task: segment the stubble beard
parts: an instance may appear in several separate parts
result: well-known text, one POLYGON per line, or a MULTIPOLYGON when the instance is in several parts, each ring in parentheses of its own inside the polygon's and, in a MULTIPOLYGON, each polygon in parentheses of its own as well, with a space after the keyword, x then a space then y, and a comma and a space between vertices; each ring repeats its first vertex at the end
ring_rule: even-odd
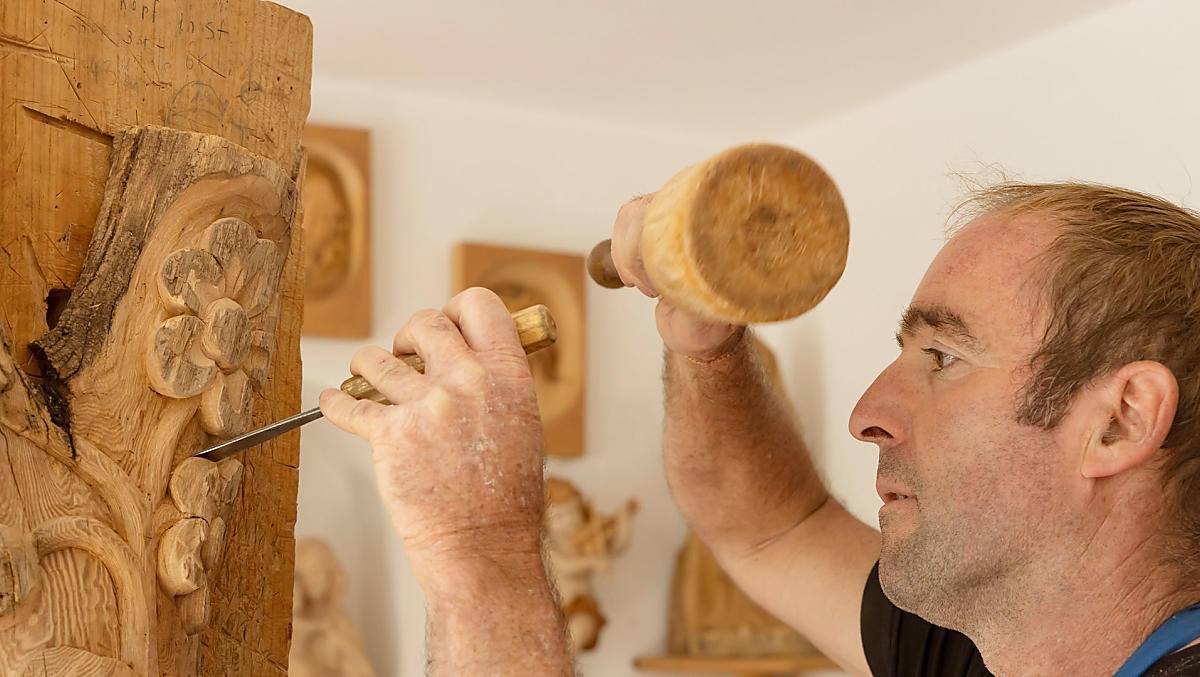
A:
POLYGON ((922 514, 919 498, 915 510, 915 526, 911 532, 903 534, 904 525, 895 524, 901 520, 888 516, 880 516, 882 543, 879 568, 881 586, 886 596, 898 607, 938 625, 965 632, 974 625, 974 619, 987 611, 976 608, 991 596, 986 592, 1001 574, 999 562, 974 555, 971 544, 978 543, 980 535, 961 525, 951 526, 947 520, 941 520, 922 514))

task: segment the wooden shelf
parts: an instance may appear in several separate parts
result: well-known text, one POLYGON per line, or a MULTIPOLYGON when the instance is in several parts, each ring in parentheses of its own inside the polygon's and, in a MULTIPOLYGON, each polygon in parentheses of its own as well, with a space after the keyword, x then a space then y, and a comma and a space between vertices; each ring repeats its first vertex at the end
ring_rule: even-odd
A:
POLYGON ((730 673, 740 677, 769 677, 773 675, 794 675, 811 671, 840 669, 838 665, 826 657, 818 654, 799 654, 762 657, 707 657, 680 655, 646 656, 634 658, 635 667, 646 670, 681 673, 730 673))

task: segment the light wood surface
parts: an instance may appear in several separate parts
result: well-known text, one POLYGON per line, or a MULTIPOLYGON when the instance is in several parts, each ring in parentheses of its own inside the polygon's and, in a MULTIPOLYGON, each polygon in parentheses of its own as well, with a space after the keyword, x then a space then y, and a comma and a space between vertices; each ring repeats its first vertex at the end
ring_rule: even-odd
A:
POLYGON ((248 452, 236 461, 199 480, 173 479, 177 463, 221 434, 293 413, 299 406, 299 236, 292 237, 303 161, 298 142, 307 107, 312 28, 304 16, 259 0, 56 1, 6 0, 0 6, 0 239, 7 265, 0 266, 0 371, 6 386, 0 386, 0 534, 5 556, 25 563, 14 608, 0 611, 0 675, 286 675, 296 472, 296 435, 248 452), (157 377, 150 377, 160 329, 164 343, 177 342, 189 365, 180 371, 159 361, 157 377), (219 281, 190 253, 200 250, 219 262, 224 297, 238 304, 199 305, 219 281), (251 243, 235 232, 229 241, 210 228, 225 217, 237 217, 254 231, 251 243), (195 317, 203 331, 167 326, 179 316, 195 317), (175 397, 211 377, 211 385, 198 395, 175 397), (35 339, 45 361, 39 365, 29 347, 35 339), (137 126, 154 124, 199 134, 137 126))
POLYGON ((370 336, 372 317, 371 215, 370 206, 370 137, 367 130, 309 124, 305 128, 303 142, 308 153, 304 214, 306 281, 303 333, 307 335, 347 338, 364 338, 370 336))
MULTIPOLYGON (((812 159, 790 148, 765 144, 750 144, 729 149, 676 174, 654 195, 646 211, 642 234, 641 251, 645 270, 660 295, 696 315, 719 321, 743 324, 788 319, 808 311, 823 299, 844 272, 849 240, 848 217, 840 195, 832 180, 812 159)), ((587 269, 601 286, 620 287, 607 245, 603 241, 589 254, 587 269)))
MULTIPOLYGON (((293 623, 294 627, 288 677, 375 677, 375 672, 367 659, 361 634, 344 608, 344 598, 349 588, 346 571, 327 544, 320 539, 302 539, 297 544, 293 623)), ((370 581, 356 581, 358 585, 370 586, 370 581)))

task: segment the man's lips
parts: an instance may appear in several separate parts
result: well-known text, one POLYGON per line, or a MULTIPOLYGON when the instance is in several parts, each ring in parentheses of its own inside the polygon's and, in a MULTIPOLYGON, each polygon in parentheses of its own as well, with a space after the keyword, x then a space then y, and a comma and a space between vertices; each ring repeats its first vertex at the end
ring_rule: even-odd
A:
POLYGON ((909 489, 900 483, 895 481, 883 478, 879 478, 876 485, 877 493, 886 505, 893 502, 912 498, 916 498, 909 489))

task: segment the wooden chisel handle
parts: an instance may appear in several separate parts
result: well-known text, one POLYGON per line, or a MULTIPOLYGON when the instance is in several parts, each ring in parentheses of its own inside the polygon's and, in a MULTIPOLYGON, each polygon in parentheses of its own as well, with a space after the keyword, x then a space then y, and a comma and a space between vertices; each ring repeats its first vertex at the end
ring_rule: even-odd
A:
MULTIPOLYGON (((521 344, 527 354, 552 345, 557 337, 555 322, 546 306, 538 304, 518 311, 512 314, 521 344)), ((341 385, 339 389, 357 399, 365 399, 388 404, 387 399, 373 387, 361 375, 347 379, 341 385)), ((413 354, 398 355, 401 360, 420 373, 425 373, 425 362, 420 356, 413 354)))

